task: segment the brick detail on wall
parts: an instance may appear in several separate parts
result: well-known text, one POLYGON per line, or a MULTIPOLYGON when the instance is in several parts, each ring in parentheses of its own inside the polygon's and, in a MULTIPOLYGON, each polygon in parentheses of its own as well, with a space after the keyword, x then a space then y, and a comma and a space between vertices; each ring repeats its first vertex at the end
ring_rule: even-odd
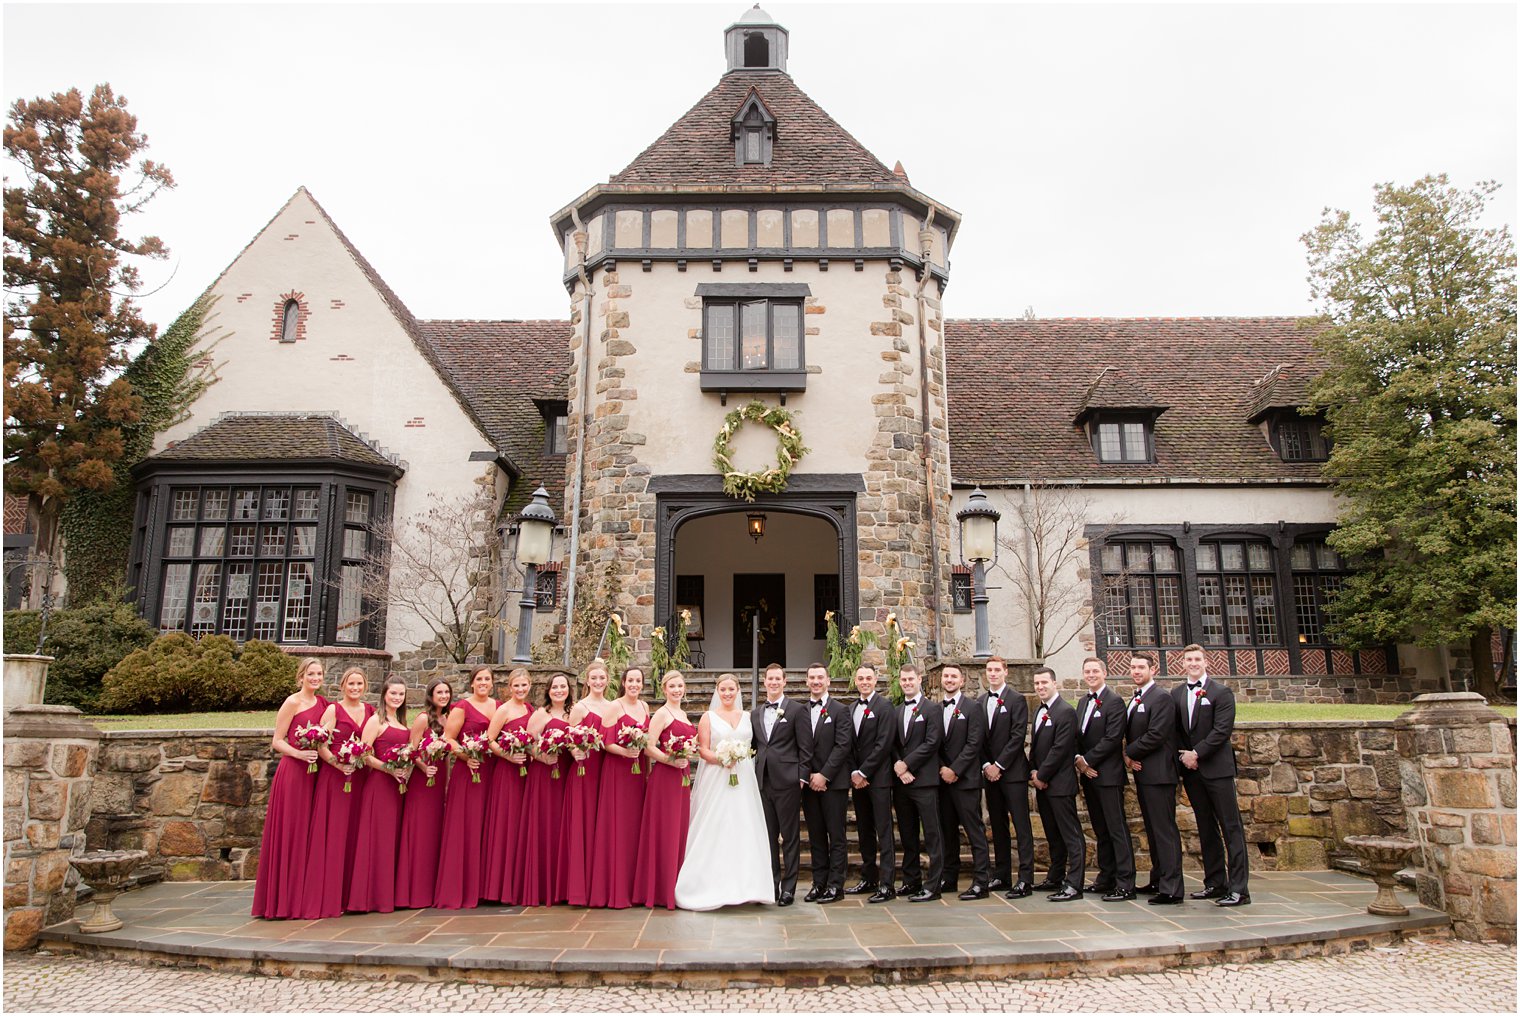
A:
POLYGON ((330 309, 334 310, 338 310, 342 309, 346 306, 344 301, 340 299, 334 298, 330 300, 330 309))
POLYGON ((304 341, 307 337, 307 327, 309 316, 309 306, 305 294, 297 291, 290 291, 280 295, 274 304, 270 339, 278 344, 282 336, 285 304, 292 300, 297 302, 296 342, 304 341))
POLYGON ((1384 674, 1388 672, 1387 655, 1384 649, 1372 649, 1358 651, 1358 659, 1360 674, 1384 674))
POLYGON ((340 353, 329 358, 330 362, 353 362, 355 358, 347 354, 340 353))
POLYGON ((1306 675, 1324 675, 1328 673, 1326 658, 1326 651, 1321 649, 1306 649, 1301 651, 1301 668, 1306 675))
POLYGON ((237 296, 236 301, 239 303, 243 303, 252 298, 253 294, 251 293, 242 293, 237 296))
POLYGON ((403 427, 410 428, 424 428, 426 425, 424 417, 416 416, 406 420, 403 427))
POLYGON ((1287 650, 1277 650, 1265 650, 1263 654, 1264 662, 1263 669, 1267 675, 1288 675, 1291 671, 1291 663, 1287 650))
POLYGON ((1336 675, 1349 675, 1354 673, 1353 655, 1350 651, 1339 649, 1331 649, 1331 668, 1336 675))

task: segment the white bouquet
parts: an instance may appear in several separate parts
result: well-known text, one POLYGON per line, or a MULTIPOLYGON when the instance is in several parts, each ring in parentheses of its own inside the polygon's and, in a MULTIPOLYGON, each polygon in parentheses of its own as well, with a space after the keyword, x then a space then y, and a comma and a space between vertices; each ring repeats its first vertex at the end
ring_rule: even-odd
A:
POLYGON ((754 750, 748 743, 734 739, 727 739, 720 742, 716 747, 714 752, 720 764, 729 770, 729 786, 734 787, 738 786, 738 774, 732 770, 739 762, 754 756, 754 750))

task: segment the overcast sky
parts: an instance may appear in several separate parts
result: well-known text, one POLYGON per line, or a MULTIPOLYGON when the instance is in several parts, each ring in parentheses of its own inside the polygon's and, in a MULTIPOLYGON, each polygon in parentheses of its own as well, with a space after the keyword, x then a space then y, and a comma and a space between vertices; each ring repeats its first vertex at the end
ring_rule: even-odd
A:
MULTIPOLYGON (((1301 236, 1330 204, 1369 220, 1372 184, 1446 172, 1463 187, 1486 178, 1503 184, 1491 218, 1513 224, 1516 206, 1516 12, 1513 4, 1405 6, 893 5, 765 4, 791 34, 789 69, 797 83, 888 166, 901 159, 914 186, 963 214, 947 297, 949 316, 1161 316, 1295 314, 1309 310, 1301 236)), ((749 4, 711 2, 668 6, 561 4, 550 6, 5 5, 4 101, 108 81, 123 95, 179 184, 136 220, 137 232, 157 232, 173 251, 171 261, 145 268, 145 313, 164 326, 212 280, 303 183, 420 318, 566 317, 567 304, 548 215, 624 166, 711 87, 724 70, 722 32, 749 4)))

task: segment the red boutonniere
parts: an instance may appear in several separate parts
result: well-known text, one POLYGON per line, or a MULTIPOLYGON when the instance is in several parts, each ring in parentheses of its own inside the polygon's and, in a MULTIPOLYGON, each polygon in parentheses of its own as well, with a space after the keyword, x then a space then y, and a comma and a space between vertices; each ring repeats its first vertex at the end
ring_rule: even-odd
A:
POLYGON ((1202 699, 1204 692, 1204 688, 1201 686, 1193 692, 1195 699, 1202 699))
POLYGON ((867 705, 864 709, 862 717, 862 720, 871 718, 872 714, 869 706, 867 705))

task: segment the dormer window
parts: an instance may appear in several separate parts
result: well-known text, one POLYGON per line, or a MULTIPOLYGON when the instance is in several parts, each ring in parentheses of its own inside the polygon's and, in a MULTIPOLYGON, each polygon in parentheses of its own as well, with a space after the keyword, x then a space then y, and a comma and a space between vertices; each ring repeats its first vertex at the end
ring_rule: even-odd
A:
POLYGON ((1092 441, 1100 462, 1111 463, 1145 463, 1154 461, 1153 419, 1148 415, 1144 416, 1129 414, 1099 414, 1094 417, 1091 429, 1092 441))
POLYGON ((568 425, 568 408, 566 403, 546 400, 539 403, 539 407, 545 422, 545 454, 562 455, 567 453, 568 425))
POLYGON ((770 165, 773 141, 775 136, 775 118, 767 108, 756 90, 752 89, 743 105, 733 119, 732 134, 736 144, 736 165, 770 165))
POLYGON ((1284 462, 1322 462, 1328 459, 1331 445, 1323 432, 1325 421, 1323 415, 1303 416, 1295 410, 1282 410, 1275 414, 1270 431, 1272 445, 1284 462))

